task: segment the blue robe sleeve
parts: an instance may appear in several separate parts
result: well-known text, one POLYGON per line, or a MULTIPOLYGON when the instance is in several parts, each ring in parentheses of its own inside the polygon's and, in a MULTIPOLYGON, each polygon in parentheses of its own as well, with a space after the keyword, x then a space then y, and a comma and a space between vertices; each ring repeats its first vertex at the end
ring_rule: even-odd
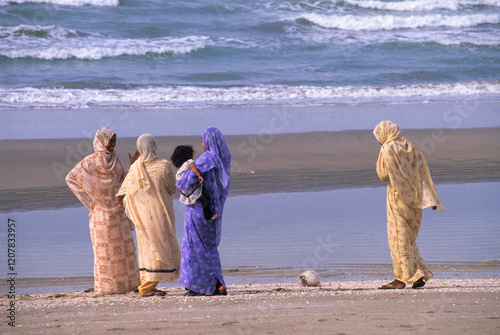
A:
MULTIPOLYGON (((196 160, 195 163, 196 167, 198 168, 202 175, 211 170, 217 167, 216 161, 213 153, 207 151, 196 160)), ((198 184, 198 179, 194 172, 190 169, 183 173, 183 177, 180 180, 176 182, 176 187, 182 192, 186 194, 189 193, 190 186, 198 184)))

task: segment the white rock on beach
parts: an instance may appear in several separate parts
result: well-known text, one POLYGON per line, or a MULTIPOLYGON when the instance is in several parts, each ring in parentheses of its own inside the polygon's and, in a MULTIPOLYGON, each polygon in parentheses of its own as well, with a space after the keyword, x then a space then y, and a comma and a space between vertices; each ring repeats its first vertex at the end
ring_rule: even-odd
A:
POLYGON ((319 274, 316 272, 312 270, 306 270, 301 274, 297 277, 301 280, 300 281, 303 286, 318 286, 320 282, 319 274))

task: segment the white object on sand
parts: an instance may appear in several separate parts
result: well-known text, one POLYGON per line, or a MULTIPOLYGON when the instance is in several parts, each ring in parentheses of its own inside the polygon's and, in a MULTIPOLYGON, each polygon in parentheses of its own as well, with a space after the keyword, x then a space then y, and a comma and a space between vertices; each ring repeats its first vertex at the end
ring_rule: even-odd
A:
POLYGON ((306 270, 301 274, 297 277, 300 279, 302 285, 305 286, 317 286, 320 284, 320 280, 319 275, 318 273, 312 270, 306 270))

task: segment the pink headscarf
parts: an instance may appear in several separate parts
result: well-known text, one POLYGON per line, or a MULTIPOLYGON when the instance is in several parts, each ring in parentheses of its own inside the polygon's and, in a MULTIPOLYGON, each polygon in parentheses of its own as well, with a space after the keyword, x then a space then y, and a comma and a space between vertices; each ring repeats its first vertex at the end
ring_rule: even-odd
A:
POLYGON ((94 150, 98 159, 94 161, 95 167, 99 172, 106 173, 114 169, 118 161, 118 157, 115 151, 111 152, 107 149, 109 143, 115 134, 115 132, 105 126, 97 131, 93 141, 94 150))
POLYGON ((124 178, 124 170, 121 162, 115 151, 111 152, 106 148, 115 133, 108 128, 104 127, 97 131, 93 143, 95 152, 87 156, 74 167, 66 177, 66 181, 73 193, 77 196, 84 206, 91 210, 97 199, 100 207, 111 209, 117 206, 114 196, 118 190, 124 178), (101 190, 106 190, 106 194, 101 194, 101 190))

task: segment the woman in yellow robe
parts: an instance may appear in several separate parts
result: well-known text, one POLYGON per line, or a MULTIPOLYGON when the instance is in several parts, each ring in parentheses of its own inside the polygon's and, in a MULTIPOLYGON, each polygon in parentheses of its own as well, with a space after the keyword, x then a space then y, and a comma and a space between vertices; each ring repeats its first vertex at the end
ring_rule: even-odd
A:
POLYGON ((142 134, 137 141, 137 146, 140 156, 132 165, 120 189, 116 195, 117 201, 123 203, 127 215, 135 225, 139 255, 139 268, 141 275, 141 284, 138 292, 143 296, 163 295, 166 293, 155 288, 160 281, 173 281, 178 279, 180 263, 180 250, 176 236, 175 219, 172 196, 176 192, 175 179, 175 172, 172 165, 169 161, 160 158, 156 155, 157 147, 155 138, 149 134, 142 134))
POLYGON ((408 284, 412 284, 412 289, 424 286, 426 281, 434 276, 420 255, 416 242, 422 219, 422 209, 430 207, 444 211, 444 207, 440 202, 425 159, 419 148, 410 141, 401 136, 401 132, 398 126, 390 121, 382 121, 376 127, 373 134, 382 146, 380 152, 377 164, 377 172, 380 179, 387 183, 387 227, 389 244, 395 277, 394 281, 379 288, 384 289, 402 289, 408 284))
POLYGON ((95 153, 87 156, 73 168, 66 178, 66 182, 71 190, 89 211, 89 225, 92 244, 94 252, 94 292, 103 294, 112 293, 125 293, 135 290, 140 283, 140 279, 137 261, 136 249, 132 233, 133 226, 121 206, 116 204, 114 195, 119 189, 125 174, 121 161, 114 150, 116 143, 116 134, 108 128, 104 127, 97 131, 93 143, 95 153))

